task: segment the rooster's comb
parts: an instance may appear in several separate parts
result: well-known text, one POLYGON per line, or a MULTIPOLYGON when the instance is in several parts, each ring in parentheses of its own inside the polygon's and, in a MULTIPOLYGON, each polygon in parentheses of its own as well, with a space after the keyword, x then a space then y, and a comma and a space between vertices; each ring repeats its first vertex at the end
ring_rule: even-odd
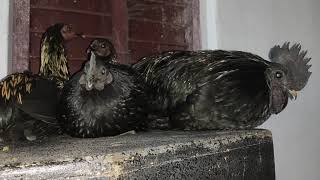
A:
POLYGON ((311 73, 308 69, 312 66, 307 63, 311 60, 311 58, 305 57, 307 53, 307 51, 301 51, 301 45, 298 43, 296 43, 290 47, 290 43, 289 42, 285 42, 281 48, 278 44, 272 48, 271 49, 269 53, 269 57, 271 61, 277 63, 281 64, 287 68, 288 72, 288 76, 290 83, 290 89, 298 91, 304 88, 307 83, 311 73))

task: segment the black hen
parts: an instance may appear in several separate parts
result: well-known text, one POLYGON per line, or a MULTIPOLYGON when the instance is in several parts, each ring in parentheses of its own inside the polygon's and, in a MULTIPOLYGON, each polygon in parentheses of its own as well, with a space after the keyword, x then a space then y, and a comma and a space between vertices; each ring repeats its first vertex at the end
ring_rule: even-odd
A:
POLYGON ((64 86, 62 93, 60 108, 60 116, 61 123, 66 133, 72 136, 89 138, 105 136, 116 135, 131 130, 137 129, 142 123, 145 118, 144 106, 145 104, 145 95, 142 81, 128 66, 106 63, 104 58, 95 57, 94 53, 91 53, 90 61, 86 63, 84 69, 75 74, 64 86))
POLYGON ((35 140, 39 136, 43 136, 57 131, 58 125, 55 117, 56 115, 56 107, 58 103, 57 97, 58 91, 55 81, 51 81, 39 76, 26 73, 16 73, 11 75, 10 75, 0 82, 1 95, 0 102, 0 130, 2 138, 6 140, 25 138, 29 140, 35 140))
POLYGON ((90 57, 91 52, 95 53, 96 57, 97 55, 99 59, 102 59, 106 61, 106 62, 115 63, 116 61, 117 56, 116 51, 113 45, 108 39, 102 38, 96 38, 98 39, 94 39, 90 44, 88 50, 87 48, 87 53, 89 56, 90 57))
POLYGON ((268 119, 270 115, 280 113, 286 106, 289 98, 296 97, 296 92, 302 89, 306 84, 310 75, 308 62, 311 58, 305 58, 306 51, 300 52, 300 45, 296 44, 289 48, 289 43, 285 43, 282 47, 276 46, 270 50, 270 56, 271 62, 267 61, 260 57, 250 53, 238 51, 228 51, 218 50, 198 51, 194 52, 188 51, 181 51, 167 52, 157 56, 148 57, 144 58, 134 66, 144 77, 147 84, 154 90, 150 97, 152 97, 151 112, 163 116, 169 116, 168 128, 173 128, 189 130, 193 130, 245 128, 252 128, 260 125, 268 119))
POLYGON ((58 132, 59 127, 56 118, 56 107, 58 103, 58 97, 59 91, 58 86, 61 87, 64 81, 69 78, 66 55, 63 43, 77 36, 71 29, 70 25, 60 24, 55 24, 47 29, 42 39, 41 48, 41 61, 40 70, 38 76, 29 72, 20 73, 16 73, 9 75, 0 81, 0 135, 2 139, 9 140, 19 138, 26 138, 30 140, 34 140, 38 137, 58 132))

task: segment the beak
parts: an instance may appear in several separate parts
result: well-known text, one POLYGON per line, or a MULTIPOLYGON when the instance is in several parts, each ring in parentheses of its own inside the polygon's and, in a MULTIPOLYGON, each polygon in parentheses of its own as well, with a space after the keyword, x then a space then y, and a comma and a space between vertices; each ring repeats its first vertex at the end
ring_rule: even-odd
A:
POLYGON ((289 90, 289 92, 291 96, 290 95, 291 100, 293 97, 296 101, 298 95, 298 91, 293 90, 289 90))
POLYGON ((87 54, 92 53, 96 50, 95 49, 94 46, 93 48, 91 44, 87 49, 86 52, 87 54))
POLYGON ((87 55, 88 54, 92 51, 91 47, 88 47, 86 51, 87 55))
POLYGON ((92 90, 93 86, 93 83, 90 81, 87 82, 87 88, 86 86, 87 91, 88 91, 92 90))
POLYGON ((93 88, 93 83, 94 85, 93 79, 94 79, 92 76, 91 78, 87 80, 86 85, 86 87, 87 91, 91 91, 93 88))
POLYGON ((86 37, 83 33, 77 33, 75 34, 78 38, 79 37, 83 39, 87 38, 86 37))

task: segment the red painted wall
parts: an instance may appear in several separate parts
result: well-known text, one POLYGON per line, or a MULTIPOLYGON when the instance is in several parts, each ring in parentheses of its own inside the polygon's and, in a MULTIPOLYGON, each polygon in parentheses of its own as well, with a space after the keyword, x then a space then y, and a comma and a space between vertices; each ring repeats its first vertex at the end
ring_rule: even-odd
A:
POLYGON ((128 0, 129 30, 129 48, 132 62, 134 62, 138 59, 146 55, 150 55, 156 53, 173 49, 183 50, 188 48, 190 42, 187 41, 188 32, 192 31, 192 12, 190 8, 190 1, 182 0, 169 1, 161 0, 154 1, 150 0, 128 0))
POLYGON ((72 73, 78 70, 86 57, 85 51, 91 40, 97 37, 102 37, 107 38, 113 41, 119 55, 119 63, 133 63, 137 61, 142 57, 148 55, 174 49, 193 49, 193 27, 195 14, 193 6, 196 1, 186 0, 173 0, 169 1, 159 0, 31 0, 30 3, 30 67, 33 72, 38 72, 39 65, 40 45, 40 39, 42 34, 47 27, 58 22, 71 23, 78 30, 85 33, 88 38, 85 40, 78 39, 67 44, 70 70, 72 73))

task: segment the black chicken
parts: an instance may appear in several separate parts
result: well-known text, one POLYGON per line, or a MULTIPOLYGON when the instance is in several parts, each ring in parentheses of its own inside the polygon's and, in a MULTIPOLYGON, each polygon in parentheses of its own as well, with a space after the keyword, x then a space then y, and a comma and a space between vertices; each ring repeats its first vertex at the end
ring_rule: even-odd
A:
POLYGON ((99 59, 104 59, 106 62, 115 63, 116 61, 117 56, 116 51, 112 43, 108 39, 104 38, 96 38, 98 39, 94 39, 90 44, 88 50, 87 48, 87 53, 89 56, 90 57, 91 52, 94 52, 97 57, 98 55, 99 59))
POLYGON ((168 122, 162 122, 167 118, 154 119, 159 122, 153 124, 167 124, 167 128, 172 128, 188 130, 234 129, 252 128, 262 124, 273 114, 278 114, 287 106, 288 98, 296 98, 297 94, 296 92, 304 88, 311 74, 308 70, 311 65, 306 64, 310 61, 310 58, 305 58, 306 51, 300 52, 301 46, 296 44, 289 48, 289 43, 285 43, 282 47, 276 46, 270 50, 269 56, 272 62, 267 61, 256 55, 247 52, 237 51, 212 50, 202 51, 178 51, 168 52, 155 56, 145 57, 133 67, 142 74, 147 84, 155 91, 151 94, 152 104, 147 106, 153 108, 149 111, 162 117, 168 116, 168 122))
POLYGON ((56 119, 56 108, 58 104, 58 100, 59 88, 62 87, 64 81, 68 79, 69 75, 66 56, 64 46, 64 42, 78 36, 72 30, 70 25, 60 24, 55 24, 47 29, 43 36, 41 46, 41 62, 39 74, 32 74, 31 72, 17 73, 9 75, 0 81, 0 138, 8 141, 23 138, 30 140, 34 140, 43 136, 58 132, 59 125, 56 119))
POLYGON ((59 107, 60 118, 61 124, 67 134, 76 137, 83 137, 88 138, 115 135, 141 127, 145 116, 144 105, 145 107, 145 96, 143 82, 134 72, 134 71, 127 66, 116 64, 108 63, 105 58, 97 57, 91 51, 91 58, 85 65, 84 69, 75 74, 70 80, 66 82, 62 92, 61 102, 59 107))

